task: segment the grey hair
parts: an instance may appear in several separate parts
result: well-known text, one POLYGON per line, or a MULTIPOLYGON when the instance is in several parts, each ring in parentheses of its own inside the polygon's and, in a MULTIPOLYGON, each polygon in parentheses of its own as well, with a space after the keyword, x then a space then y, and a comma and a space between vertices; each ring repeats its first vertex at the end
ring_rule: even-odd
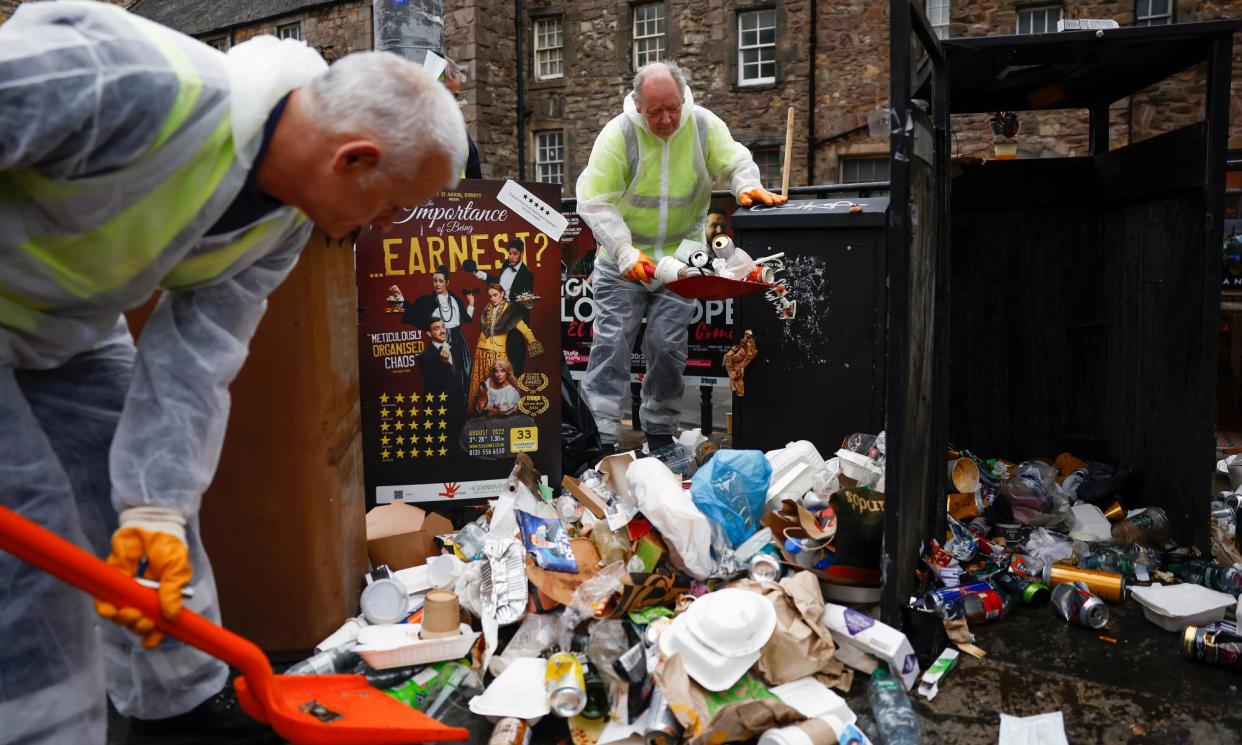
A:
POLYGON ((635 105, 641 107, 642 103, 641 94, 641 88, 648 75, 659 70, 665 67, 677 86, 679 96, 684 103, 684 91, 686 87, 685 75, 681 68, 673 61, 659 61, 646 64, 635 73, 633 80, 633 87, 632 91, 635 105))
POLYGON ((384 152, 377 171, 390 175, 411 175, 416 173, 428 153, 441 152, 450 161, 452 178, 446 186, 454 185, 464 167, 468 147, 464 119, 452 95, 417 64, 389 52, 360 52, 345 56, 331 65, 327 71, 312 80, 307 87, 311 105, 322 127, 332 134, 362 136, 374 140, 384 152))

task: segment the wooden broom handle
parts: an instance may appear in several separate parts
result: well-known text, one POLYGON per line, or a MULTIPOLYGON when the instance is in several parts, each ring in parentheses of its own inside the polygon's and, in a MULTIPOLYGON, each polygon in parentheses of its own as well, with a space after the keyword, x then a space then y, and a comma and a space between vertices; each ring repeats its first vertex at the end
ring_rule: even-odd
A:
POLYGON ((789 193, 789 185, 792 156, 792 148, 794 121, 794 107, 790 106, 787 113, 787 122, 786 127, 782 184, 781 195, 788 197, 789 193))

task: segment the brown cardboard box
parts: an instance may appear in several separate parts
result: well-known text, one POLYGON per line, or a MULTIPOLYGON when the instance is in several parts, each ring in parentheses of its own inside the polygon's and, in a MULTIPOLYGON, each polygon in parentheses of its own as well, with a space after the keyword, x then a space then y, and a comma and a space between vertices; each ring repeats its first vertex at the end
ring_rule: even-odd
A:
POLYGON ((385 564, 394 571, 424 564, 428 558, 440 553, 435 541, 435 536, 453 532, 452 523, 445 517, 402 502, 394 502, 372 508, 366 516, 367 554, 373 566, 385 564))
MULTIPOLYGON (((625 471, 636 459, 634 452, 625 452, 609 456, 600 461, 598 468, 604 478, 606 484, 617 494, 624 497, 630 495, 625 478, 625 471)), ((582 486, 581 481, 569 475, 565 475, 562 480, 562 486, 566 489, 597 518, 604 519, 606 502, 590 488, 582 486)))

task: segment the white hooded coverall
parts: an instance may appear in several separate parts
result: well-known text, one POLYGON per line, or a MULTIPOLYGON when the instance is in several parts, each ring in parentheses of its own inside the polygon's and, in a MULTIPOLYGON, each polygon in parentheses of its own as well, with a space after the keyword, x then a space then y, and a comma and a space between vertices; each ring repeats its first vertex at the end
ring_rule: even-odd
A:
POLYGON ((588 164, 577 181, 578 212, 598 242, 593 287, 596 310, 591 351, 582 388, 605 443, 616 443, 622 409, 628 397, 631 354, 644 315, 647 323, 642 346, 647 368, 642 383, 641 423, 647 434, 670 435, 677 426, 693 303, 661 287, 653 287, 625 279, 617 269, 615 256, 630 245, 657 261, 663 256, 674 255, 683 238, 702 243, 713 182, 727 182, 735 197, 748 189, 760 187, 760 173, 747 148, 733 140, 726 124, 705 108, 695 105, 688 87, 684 91, 679 129, 667 138, 656 137, 638 111, 631 92, 624 101, 624 111, 605 126, 594 143, 588 164))
MULTIPOLYGON (((283 96, 327 68, 320 56, 301 43, 260 36, 225 53, 103 3, 43 2, 23 5, 0 29, 0 503, 104 558, 120 510, 145 504, 176 509, 188 518, 187 537, 195 594, 184 606, 219 623, 214 580, 198 534, 198 503, 217 466, 228 415, 228 385, 239 370, 269 294, 292 269, 312 227, 294 207, 279 207, 238 230, 206 236, 246 182, 269 113, 283 96), (165 290, 136 348, 121 313, 165 290)), ((227 666, 169 637, 149 652, 126 630, 97 618, 90 597, 0 551, 0 741, 102 743, 106 733, 105 687, 121 714, 155 720, 187 712, 220 690, 227 681, 227 666)))

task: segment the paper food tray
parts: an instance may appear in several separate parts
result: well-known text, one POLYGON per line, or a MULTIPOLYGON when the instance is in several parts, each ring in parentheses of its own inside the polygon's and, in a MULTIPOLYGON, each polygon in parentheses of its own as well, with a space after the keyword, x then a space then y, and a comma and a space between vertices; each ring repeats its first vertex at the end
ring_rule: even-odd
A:
POLYGON ((464 658, 481 633, 472 630, 468 624, 461 624, 461 636, 421 640, 418 635, 421 628, 420 624, 394 624, 396 625, 366 627, 359 632, 359 644, 354 650, 373 668, 379 670, 464 658))
POLYGON ((1188 626, 1199 626, 1223 620, 1226 609, 1237 602, 1233 596, 1194 584, 1160 585, 1156 584, 1149 587, 1136 587, 1131 592, 1133 596, 1143 607, 1147 619, 1163 629, 1176 632, 1188 626))

